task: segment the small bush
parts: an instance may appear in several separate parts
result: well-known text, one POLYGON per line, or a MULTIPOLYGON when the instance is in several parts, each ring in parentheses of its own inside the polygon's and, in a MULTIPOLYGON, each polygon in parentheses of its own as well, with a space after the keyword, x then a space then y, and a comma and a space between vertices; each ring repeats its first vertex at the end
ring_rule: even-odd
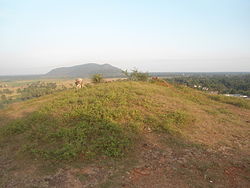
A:
POLYGON ((179 128, 190 123, 194 122, 195 119, 191 116, 185 112, 183 111, 174 111, 166 114, 162 115, 163 122, 162 127, 163 129, 170 133, 174 132, 178 132, 179 128))
POLYGON ((102 75, 100 74, 94 74, 91 79, 93 83, 100 83, 104 81, 102 80, 104 80, 102 75))

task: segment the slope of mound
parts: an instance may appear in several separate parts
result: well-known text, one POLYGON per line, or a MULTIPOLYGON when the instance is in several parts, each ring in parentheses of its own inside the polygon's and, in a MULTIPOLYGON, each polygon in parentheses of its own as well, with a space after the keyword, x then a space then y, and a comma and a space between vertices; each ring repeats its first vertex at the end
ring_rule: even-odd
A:
MULTIPOLYGON (((192 89, 180 86, 167 87, 153 83, 135 82, 129 82, 124 81, 93 85, 77 90, 68 90, 49 96, 40 98, 40 100, 46 99, 34 112, 11 121, 1 126, 0 140, 2 157, 0 162, 11 156, 12 160, 22 162, 30 170, 31 166, 24 162, 32 158, 37 160, 31 164, 36 166, 46 163, 50 169, 50 162, 69 165, 77 161, 83 169, 65 170, 63 177, 66 178, 65 173, 75 177, 79 183, 86 186, 87 181, 94 183, 90 186, 122 187, 124 185, 131 187, 151 187, 156 184, 160 187, 173 187, 177 185, 181 187, 195 186, 206 187, 215 182, 219 185, 226 185, 230 186, 239 185, 245 187, 248 183, 249 171, 247 167, 249 151, 249 130, 250 104, 247 100, 206 94, 192 89), (109 162, 112 158, 121 160, 122 164, 115 162, 109 162), (88 168, 85 162, 93 160, 88 168), (236 178, 231 182, 232 177, 236 178)), ((0 173, 7 173, 10 177, 12 173, 22 175, 23 171, 6 171, 8 164, 0 173)), ((47 181, 54 183, 62 171, 47 181)), ((37 180, 37 187, 41 186, 40 182, 47 180, 31 177, 37 180)), ((3 176, 2 181, 5 185, 9 184, 9 179, 3 176)), ((35 174, 30 172, 30 176, 41 173, 38 169, 35 174)))
POLYGON ((88 78, 94 74, 101 74, 105 77, 119 77, 123 76, 122 71, 122 70, 111 65, 107 64, 101 64, 103 65, 92 63, 88 63, 90 64, 85 64, 69 67, 63 67, 54 69, 49 72, 45 75, 45 77, 62 78, 68 77, 72 78, 77 77, 88 78))

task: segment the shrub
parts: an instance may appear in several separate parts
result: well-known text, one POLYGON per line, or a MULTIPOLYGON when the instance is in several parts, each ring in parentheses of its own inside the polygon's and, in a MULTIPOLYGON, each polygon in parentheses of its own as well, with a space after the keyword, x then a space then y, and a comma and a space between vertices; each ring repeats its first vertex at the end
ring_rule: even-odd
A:
POLYGON ((103 76, 100 74, 94 74, 91 79, 93 83, 99 83, 103 82, 103 76))
POLYGON ((148 81, 149 77, 149 74, 147 73, 140 72, 136 69, 132 70, 132 72, 130 73, 126 70, 122 72, 126 75, 124 76, 127 76, 129 80, 136 81, 148 81))

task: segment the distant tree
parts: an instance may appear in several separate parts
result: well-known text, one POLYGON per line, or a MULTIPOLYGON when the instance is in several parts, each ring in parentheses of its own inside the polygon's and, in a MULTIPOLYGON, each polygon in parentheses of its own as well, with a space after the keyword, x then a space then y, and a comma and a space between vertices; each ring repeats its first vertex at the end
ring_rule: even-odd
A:
POLYGON ((127 70, 123 71, 123 74, 127 77, 128 77, 129 80, 136 81, 148 81, 149 77, 149 74, 147 73, 140 72, 136 69, 133 69, 132 72, 129 73, 127 70))
POLYGON ((56 83, 46 83, 39 81, 31 84, 27 87, 23 89, 18 90, 19 93, 21 93, 21 97, 19 97, 23 100, 25 100, 38 97, 45 95, 50 94, 56 91, 58 91, 56 83))
POLYGON ((3 91, 2 92, 6 94, 12 94, 14 92, 12 90, 8 89, 3 89, 3 91))
POLYGON ((174 77, 166 79, 168 81, 172 83, 177 83, 186 85, 190 87, 194 87, 194 85, 200 85, 200 86, 209 88, 210 91, 217 91, 220 93, 241 94, 250 96, 250 74, 226 75, 220 74, 216 75, 212 75, 206 74, 205 73, 201 75, 192 74, 194 75, 184 76, 182 76, 174 77))
POLYGON ((100 74, 94 74, 91 79, 93 83, 100 83, 104 81, 103 76, 100 74))

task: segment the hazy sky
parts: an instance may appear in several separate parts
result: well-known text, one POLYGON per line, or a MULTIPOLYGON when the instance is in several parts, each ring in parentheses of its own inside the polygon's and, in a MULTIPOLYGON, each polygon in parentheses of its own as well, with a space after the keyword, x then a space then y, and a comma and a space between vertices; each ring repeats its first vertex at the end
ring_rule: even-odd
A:
POLYGON ((54 67, 69 66, 86 63, 109 63, 123 69, 131 69, 135 67, 143 71, 250 71, 250 0, 119 0, 19 0, 0 0, 0 75, 45 73, 54 67))

